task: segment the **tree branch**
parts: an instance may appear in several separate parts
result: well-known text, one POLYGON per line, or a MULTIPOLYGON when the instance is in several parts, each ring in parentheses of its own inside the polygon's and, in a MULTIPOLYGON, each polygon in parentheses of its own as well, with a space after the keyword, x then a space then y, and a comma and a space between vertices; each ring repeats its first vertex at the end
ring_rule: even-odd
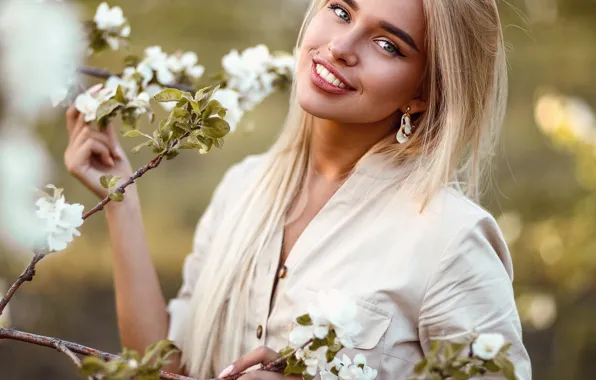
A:
MULTIPOLYGON (((111 76, 121 76, 121 73, 113 73, 107 70, 98 68, 88 67, 83 66, 77 68, 77 71, 82 74, 89 76, 103 79, 107 79, 111 76)), ((164 87, 169 88, 174 88, 178 89, 182 91, 190 92, 194 92, 196 90, 192 86, 176 83, 166 85, 160 84, 164 87)))
MULTIPOLYGON (((165 152, 161 153, 144 166, 136 170, 132 176, 125 182, 118 187, 114 190, 123 194, 124 194, 126 188, 135 182, 135 180, 143 176, 146 172, 159 166, 164 156, 168 154, 178 143, 180 141, 189 136, 191 132, 186 132, 183 136, 176 140, 170 145, 165 152)), ((83 220, 85 220, 97 212, 103 210, 106 204, 112 201, 109 197, 106 197, 100 202, 92 209, 87 212, 83 216, 83 220)))
MULTIPOLYGON (((54 338, 24 332, 8 328, 0 328, 0 339, 9 339, 51 348, 57 349, 58 351, 66 353, 63 350, 70 352, 69 357, 74 360, 71 355, 78 359, 74 353, 75 353, 87 356, 96 356, 106 360, 122 359, 119 356, 101 351, 75 343, 54 338), (62 349, 59 347, 65 347, 62 349)), ((165 380, 196 380, 196 379, 164 371, 160 371, 160 379, 165 380)))
POLYGON ((46 253, 42 252, 38 252, 34 254, 34 255, 30 263, 23 272, 12 285, 4 296, 0 302, 0 315, 1 315, 14 294, 24 282, 32 280, 35 274, 35 267, 38 262, 45 257, 46 253))

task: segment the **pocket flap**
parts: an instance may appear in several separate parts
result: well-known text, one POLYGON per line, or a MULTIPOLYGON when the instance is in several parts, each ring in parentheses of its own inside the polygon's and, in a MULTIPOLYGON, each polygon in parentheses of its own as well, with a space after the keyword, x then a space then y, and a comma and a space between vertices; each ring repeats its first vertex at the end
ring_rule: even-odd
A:
POLYGON ((360 331, 353 339, 355 348, 362 349, 371 349, 377 346, 379 342, 388 328, 391 321, 392 314, 382 309, 371 303, 361 299, 356 299, 356 303, 358 308, 356 319, 362 327, 360 331))

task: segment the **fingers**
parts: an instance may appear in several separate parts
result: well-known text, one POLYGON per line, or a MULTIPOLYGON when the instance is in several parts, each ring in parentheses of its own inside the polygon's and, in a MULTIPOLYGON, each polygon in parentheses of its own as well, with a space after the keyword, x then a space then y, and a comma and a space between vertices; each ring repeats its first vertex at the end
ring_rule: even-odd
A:
POLYGON ((239 380, 282 380, 297 379, 301 379, 301 377, 286 377, 280 373, 264 371, 251 371, 244 375, 239 378, 239 380))
POLYGON ((118 139, 114 126, 112 124, 108 124, 106 128, 106 133, 111 147, 113 147, 112 152, 113 156, 118 159, 122 159, 123 157, 120 153, 118 149, 120 145, 118 139))
POLYGON ((101 141, 93 139, 89 139, 84 142, 80 148, 77 153, 77 159, 83 159, 89 157, 90 153, 94 154, 100 157, 101 162, 106 165, 110 167, 114 167, 114 161, 111 155, 110 150, 108 145, 101 141))
POLYGON ((276 352, 264 346, 262 346, 243 356, 222 372, 219 377, 223 377, 226 376, 240 373, 257 364, 266 364, 277 359, 280 355, 276 352))
POLYGON ((72 134, 77 124, 77 120, 81 114, 76 108, 74 104, 70 106, 66 112, 66 126, 69 137, 73 135, 72 134))

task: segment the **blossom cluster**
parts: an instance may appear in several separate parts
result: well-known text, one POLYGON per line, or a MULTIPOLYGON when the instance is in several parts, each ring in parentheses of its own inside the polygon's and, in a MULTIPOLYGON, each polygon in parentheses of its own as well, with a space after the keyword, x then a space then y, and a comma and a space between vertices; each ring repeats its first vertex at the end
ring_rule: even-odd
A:
POLYGON ((130 36, 131 28, 127 20, 124 16, 122 9, 118 6, 110 7, 106 2, 102 2, 97 9, 93 20, 95 24, 95 36, 96 40, 104 41, 113 50, 118 50, 123 42, 130 36))
POLYGON ((51 251, 60 251, 66 248, 68 243, 72 242, 74 236, 80 236, 80 232, 76 229, 83 224, 83 214, 84 206, 79 204, 67 204, 61 190, 52 185, 46 187, 53 189, 53 195, 45 194, 36 203, 37 208, 36 215, 43 224, 45 234, 44 239, 41 245, 51 251))
POLYGON ((361 354, 356 355, 353 363, 347 355, 343 354, 341 359, 336 356, 344 347, 349 348, 354 348, 353 337, 361 331, 361 325, 356 321, 357 307, 354 301, 337 290, 321 290, 317 296, 317 302, 309 305, 307 314, 297 318, 298 326, 290 333, 290 342, 293 346, 298 348, 293 356, 288 358, 286 374, 299 374, 306 378, 313 378, 319 373, 322 380, 374 380, 377 375, 377 370, 367 366, 366 358, 361 354))

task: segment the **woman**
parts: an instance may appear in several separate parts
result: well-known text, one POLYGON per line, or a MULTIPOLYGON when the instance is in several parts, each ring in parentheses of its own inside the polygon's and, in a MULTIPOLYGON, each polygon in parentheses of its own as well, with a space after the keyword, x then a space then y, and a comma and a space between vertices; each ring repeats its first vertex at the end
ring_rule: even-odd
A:
MULTIPOLYGON (((119 325, 123 344, 136 350, 167 336, 181 347, 185 371, 200 378, 235 373, 275 357, 275 351, 287 345, 293 319, 304 312, 319 288, 336 288, 352 296, 358 304, 358 320, 364 328, 347 354, 364 353, 370 366, 379 369, 379 379, 404 379, 428 350, 430 339, 466 339, 473 330, 500 332, 513 344, 510 352, 519 379, 531 379, 529 358, 521 340, 521 327, 513 297, 511 258, 500 231, 492 216, 469 199, 477 199, 482 174, 504 116, 507 88, 505 48, 495 0, 456 1, 450 0, 312 0, 299 39, 300 52, 288 118, 280 138, 266 154, 248 158, 228 171, 197 227, 193 250, 184 264, 182 288, 167 310, 144 237, 139 201, 133 186, 122 204, 112 203, 105 209, 116 263, 114 273, 119 325)), ((105 191, 97 185, 99 176, 107 172, 127 178, 132 171, 111 127, 104 133, 91 130, 73 108, 67 112, 70 143, 65 156, 67 169, 103 198, 105 191)), ((245 378, 282 379, 283 374, 255 372, 245 378)))

